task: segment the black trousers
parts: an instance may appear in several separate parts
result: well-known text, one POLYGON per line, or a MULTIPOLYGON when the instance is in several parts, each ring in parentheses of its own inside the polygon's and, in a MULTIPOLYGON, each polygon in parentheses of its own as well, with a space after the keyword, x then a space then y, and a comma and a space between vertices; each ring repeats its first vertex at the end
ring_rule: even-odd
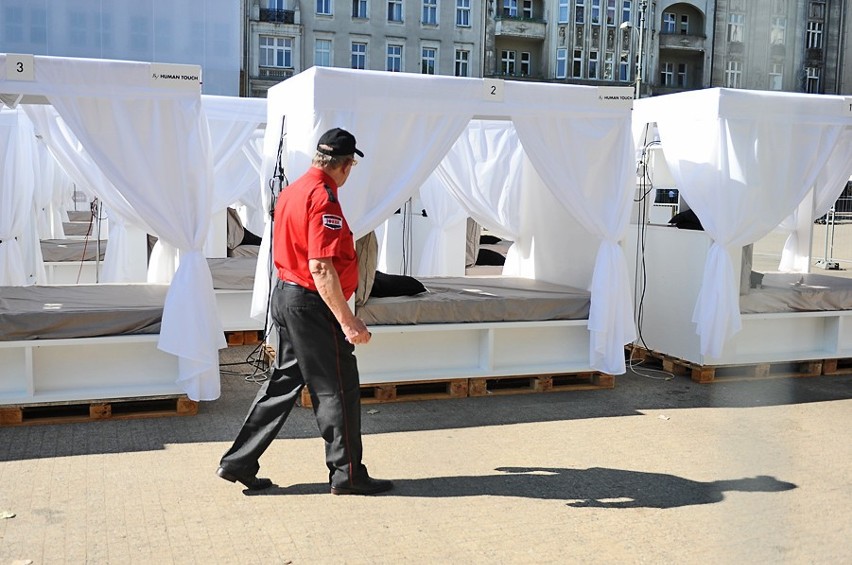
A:
POLYGON ((251 476, 256 475, 259 469, 259 458, 277 436, 304 385, 308 386, 320 434, 325 441, 325 450, 330 485, 343 486, 366 478, 367 472, 361 461, 362 452, 359 378, 353 345, 347 342, 341 327, 318 293, 297 286, 279 281, 273 290, 271 309, 272 318, 278 329, 278 339, 275 365, 269 379, 263 383, 232 446, 221 459, 221 466, 230 472, 251 476))

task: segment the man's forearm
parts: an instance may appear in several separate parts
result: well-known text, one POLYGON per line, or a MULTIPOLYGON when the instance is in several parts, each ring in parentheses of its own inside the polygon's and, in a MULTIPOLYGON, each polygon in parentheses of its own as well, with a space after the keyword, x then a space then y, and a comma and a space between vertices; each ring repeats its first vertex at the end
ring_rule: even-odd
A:
POLYGON ((354 316, 345 298, 338 275, 330 260, 320 259, 318 260, 311 260, 311 272, 314 282, 321 297, 341 325, 347 324, 351 324, 351 320, 354 316))

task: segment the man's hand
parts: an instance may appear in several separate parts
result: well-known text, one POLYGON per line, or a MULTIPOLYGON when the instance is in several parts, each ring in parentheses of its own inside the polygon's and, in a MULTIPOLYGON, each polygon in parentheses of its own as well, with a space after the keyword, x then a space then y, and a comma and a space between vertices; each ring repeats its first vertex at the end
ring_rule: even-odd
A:
POLYGON ((349 307, 343 294, 338 275, 335 269, 331 258, 309 259, 309 267, 319 293, 322 298, 340 324, 347 341, 353 344, 365 344, 369 342, 371 335, 363 321, 356 317, 349 307))
POLYGON ((371 334, 362 320, 356 317, 353 317, 351 322, 341 325, 347 341, 356 345, 368 343, 371 338, 371 334))

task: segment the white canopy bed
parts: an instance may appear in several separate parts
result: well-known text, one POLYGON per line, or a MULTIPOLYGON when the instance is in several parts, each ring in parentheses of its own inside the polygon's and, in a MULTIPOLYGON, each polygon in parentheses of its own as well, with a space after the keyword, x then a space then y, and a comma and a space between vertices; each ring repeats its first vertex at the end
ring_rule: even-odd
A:
POLYGON ((667 226, 648 226, 644 233, 643 257, 646 286, 636 291, 643 296, 642 345, 650 350, 703 366, 724 366, 852 357, 852 309, 847 280, 809 274, 812 222, 835 202, 852 170, 852 113, 846 97, 718 89, 709 89, 641 100, 636 103, 634 128, 636 132, 655 122, 666 163, 682 195, 700 219, 705 231, 678 230, 667 226), (749 285, 750 272, 742 267, 742 249, 781 225, 790 233, 780 270, 798 274, 766 273, 758 284, 749 285))
MULTIPOLYGON (((226 345, 215 302, 210 273, 202 249, 210 223, 212 175, 207 126, 201 106, 199 68, 188 66, 0 54, 0 91, 4 100, 24 104, 50 104, 79 147, 76 153, 70 143, 47 143, 53 152, 66 151, 70 162, 93 162, 86 174, 100 174, 113 191, 98 193, 115 217, 140 219, 148 229, 180 251, 180 264, 164 296, 160 333, 153 334, 47 339, 32 334, 29 339, 4 340, 0 345, 0 405, 60 400, 129 397, 185 393, 191 400, 212 400, 219 396, 218 350, 226 345)), ((34 200, 21 189, 25 166, 19 157, 13 167, 4 167, 0 196, 11 205, 0 205, 0 261, 5 277, 3 284, 20 284, 8 276, 21 271, 21 245, 16 236, 24 230, 14 215, 26 216, 34 200)), ((46 317, 63 309, 61 298, 44 308, 46 317)), ((60 125, 48 116, 42 125, 54 133, 60 125)), ((111 245, 120 247, 111 235, 111 245)))
MULTIPOLYGON (((464 208, 468 215, 480 209, 484 226, 515 231, 517 252, 503 274, 571 288, 582 295, 588 309, 572 319, 453 321, 442 323, 372 323, 372 342, 356 350, 363 384, 477 377, 597 371, 617 375, 625 371, 623 347, 634 338, 627 265, 620 243, 628 223, 633 162, 629 104, 615 103, 594 87, 495 81, 314 67, 269 89, 263 179, 273 178, 279 147, 283 148, 282 166, 292 179, 308 168, 319 134, 334 126, 353 131, 365 155, 339 195, 356 239, 374 230, 416 193, 438 167, 446 165, 444 184, 463 192, 480 180, 486 191, 466 192, 465 202, 451 206, 429 204, 438 228, 446 225, 438 214, 464 208), (527 162, 516 182, 505 183, 498 169, 490 168, 492 182, 486 182, 475 156, 479 152, 494 160, 495 150, 511 161, 527 162), (473 149, 455 166, 441 162, 457 142, 473 149), (507 140, 505 127, 491 126, 511 123, 514 140, 507 140), (500 213, 509 213, 512 221, 500 225, 500 213), (492 197, 475 197, 491 190, 492 197)), ((265 316, 268 265, 259 261, 259 276, 255 277, 255 315, 265 316)), ((435 265, 423 267, 425 273, 440 274, 442 258, 435 265)))

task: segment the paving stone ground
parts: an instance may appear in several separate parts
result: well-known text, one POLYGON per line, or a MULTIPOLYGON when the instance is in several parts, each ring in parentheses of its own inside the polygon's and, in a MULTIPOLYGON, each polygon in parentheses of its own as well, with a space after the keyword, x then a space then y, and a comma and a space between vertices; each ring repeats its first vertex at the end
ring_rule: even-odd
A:
MULTIPOLYGON (((377 497, 335 497, 328 494, 322 444, 310 410, 298 407, 262 461, 262 475, 272 478, 278 486, 253 496, 213 475, 219 458, 235 435, 257 386, 239 374, 246 366, 227 365, 221 400, 202 404, 197 416, 0 428, 0 565, 16 563, 264 564, 483 563, 809 563, 852 563, 852 434, 852 376, 779 379, 699 385, 682 376, 669 380, 632 373, 618 377, 613 390, 564 392, 367 405, 363 407, 365 461, 373 475, 395 480, 395 490, 377 497)), ((242 361, 251 347, 224 350, 223 363, 242 361)))

